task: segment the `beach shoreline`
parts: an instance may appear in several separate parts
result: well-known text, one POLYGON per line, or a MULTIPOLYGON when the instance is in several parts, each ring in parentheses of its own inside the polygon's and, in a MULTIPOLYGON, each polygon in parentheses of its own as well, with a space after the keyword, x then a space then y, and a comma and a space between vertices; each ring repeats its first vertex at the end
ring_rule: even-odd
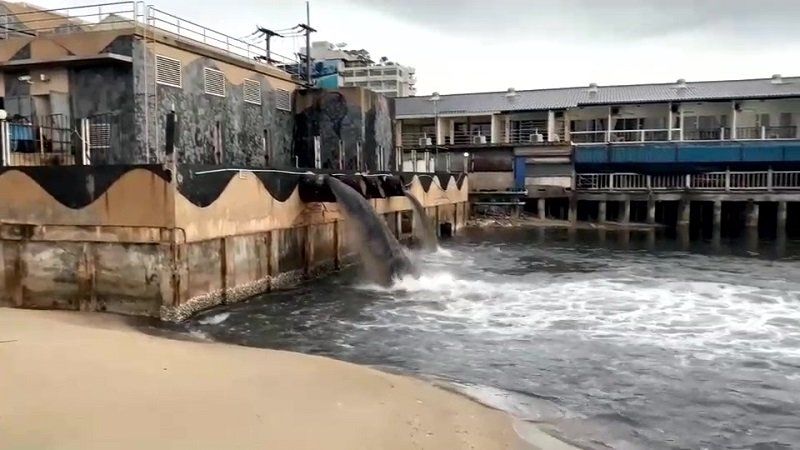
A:
POLYGON ((180 340, 141 331, 127 318, 108 314, 0 308, 0 442, 0 449, 34 448, 41 449, 147 448, 178 449, 254 448, 399 449, 413 448, 448 449, 500 449, 569 448, 543 434, 529 442, 521 439, 511 416, 421 380, 327 358, 296 353, 190 340, 180 340))

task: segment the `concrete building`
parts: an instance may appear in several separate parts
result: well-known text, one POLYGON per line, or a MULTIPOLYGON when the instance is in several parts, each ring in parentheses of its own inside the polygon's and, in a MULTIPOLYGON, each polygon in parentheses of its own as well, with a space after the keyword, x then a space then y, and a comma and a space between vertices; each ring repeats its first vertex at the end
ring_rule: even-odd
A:
POLYGON ((4 125, 4 164, 70 164, 80 161, 96 164, 163 162, 166 149, 166 117, 171 111, 177 115, 179 124, 174 135, 174 147, 179 163, 234 164, 247 166, 288 165, 292 162, 294 122, 291 97, 302 81, 277 67, 253 60, 264 50, 139 2, 83 6, 43 12, 26 5, 0 2, 0 22, 4 31, 0 44, 0 96, 9 119, 21 118, 4 125))
POLYGON ((311 52, 318 74, 320 87, 330 87, 335 82, 338 87, 360 87, 368 89, 388 97, 407 97, 415 95, 415 69, 410 67, 386 60, 375 63, 371 58, 368 52, 361 50, 349 50, 326 41, 312 42, 311 52))
POLYGON ((342 266, 355 256, 357 234, 348 229, 354 222, 342 213, 332 192, 321 187, 309 173, 331 172, 364 195, 395 237, 408 240, 413 234, 412 204, 405 195, 406 188, 419 200, 439 229, 454 232, 467 221, 468 180, 463 175, 361 174, 391 167, 394 160, 390 99, 358 87, 324 90, 307 88, 305 80, 281 69, 298 63, 263 63, 265 50, 139 2, 109 3, 44 11, 26 5, 0 2, 0 265, 0 306, 103 311, 179 320, 210 306, 238 301, 266 291, 287 286, 342 266))
MULTIPOLYGON (((605 220, 615 211, 622 222, 637 216, 637 201, 650 206, 640 215, 646 222, 656 221, 656 202, 671 202, 673 222, 688 222, 693 202, 724 202, 724 206, 711 206, 721 211, 736 202, 751 202, 748 211, 757 211, 757 202, 774 201, 783 225, 800 200, 800 77, 774 76, 762 79, 697 82, 678 81, 669 83, 601 87, 593 83, 583 87, 445 95, 397 99, 395 103, 395 145, 401 149, 399 163, 405 170, 440 170, 442 166, 469 169, 473 196, 498 198, 505 193, 527 198, 528 207, 543 217, 553 215, 574 220, 579 216, 605 220), (618 208, 591 201, 601 198, 603 202, 623 201, 618 208), (590 214, 584 211, 587 204, 594 212, 590 214)), ((719 224, 720 213, 707 220, 719 224)), ((751 226, 759 220, 750 218, 751 226)))

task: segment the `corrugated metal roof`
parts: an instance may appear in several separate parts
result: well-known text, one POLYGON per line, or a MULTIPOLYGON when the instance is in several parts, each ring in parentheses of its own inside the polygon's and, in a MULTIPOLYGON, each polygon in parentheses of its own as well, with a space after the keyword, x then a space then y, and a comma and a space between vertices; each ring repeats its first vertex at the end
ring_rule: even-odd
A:
MULTIPOLYGON (((466 114, 514 111, 562 109, 586 105, 625 104, 682 101, 752 99, 776 97, 800 97, 800 77, 783 77, 780 83, 774 83, 771 78, 762 79, 692 82, 686 82, 683 89, 676 83, 611 86, 599 86, 594 94, 588 87, 579 87, 517 91, 512 97, 505 91, 500 92, 441 95, 436 105, 439 114, 466 114)), ((434 106, 428 95, 424 97, 407 97, 394 99, 397 118, 417 116, 434 116, 434 106)))

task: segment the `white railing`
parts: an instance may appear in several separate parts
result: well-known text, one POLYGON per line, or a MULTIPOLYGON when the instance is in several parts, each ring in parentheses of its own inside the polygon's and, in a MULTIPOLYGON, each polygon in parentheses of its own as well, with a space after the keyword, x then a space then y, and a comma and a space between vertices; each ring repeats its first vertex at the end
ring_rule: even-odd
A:
POLYGON ((401 142, 402 146, 407 148, 435 146, 437 142, 435 133, 419 132, 404 132, 401 136, 401 142))
POLYGON ((760 127, 738 127, 734 130, 724 127, 712 129, 688 130, 681 132, 680 128, 666 129, 618 130, 570 131, 570 142, 577 145, 619 143, 653 142, 718 141, 743 140, 766 140, 799 139, 797 126, 762 126, 760 127), (737 131, 734 138, 733 131, 737 131))
POLYGON ((800 171, 733 171, 675 175, 648 175, 632 173, 585 173, 576 175, 575 184, 577 190, 600 191, 637 191, 684 190, 719 191, 751 191, 796 190, 800 189, 800 171))
MULTIPOLYGON (((645 142, 668 141, 670 129, 642 129, 640 130, 605 130, 583 131, 571 131, 570 136, 572 143, 579 144, 612 143, 617 142, 645 142)), ((673 129, 673 138, 676 130, 673 129)))

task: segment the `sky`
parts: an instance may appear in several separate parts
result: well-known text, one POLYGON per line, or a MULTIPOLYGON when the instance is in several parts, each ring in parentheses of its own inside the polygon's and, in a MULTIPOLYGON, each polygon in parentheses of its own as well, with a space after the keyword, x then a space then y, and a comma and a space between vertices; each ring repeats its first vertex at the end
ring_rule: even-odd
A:
MULTIPOLYGON (((473 92, 575 86, 668 82, 683 78, 689 81, 770 77, 777 73, 788 76, 800 75, 800 0, 448 0, 311 0, 311 25, 318 30, 311 39, 343 43, 353 49, 366 48, 375 60, 382 56, 416 68, 417 94, 473 92)), ((200 0, 164 0, 151 2, 158 8, 236 37, 248 36, 258 25, 272 29, 285 29, 305 21, 305 0, 234 0, 227 2, 200 0)), ((274 50, 283 54, 297 52, 304 43, 302 38, 286 38, 274 43, 274 50)), ((33 3, 50 8, 87 4, 87 0, 28 0, 33 3)))

